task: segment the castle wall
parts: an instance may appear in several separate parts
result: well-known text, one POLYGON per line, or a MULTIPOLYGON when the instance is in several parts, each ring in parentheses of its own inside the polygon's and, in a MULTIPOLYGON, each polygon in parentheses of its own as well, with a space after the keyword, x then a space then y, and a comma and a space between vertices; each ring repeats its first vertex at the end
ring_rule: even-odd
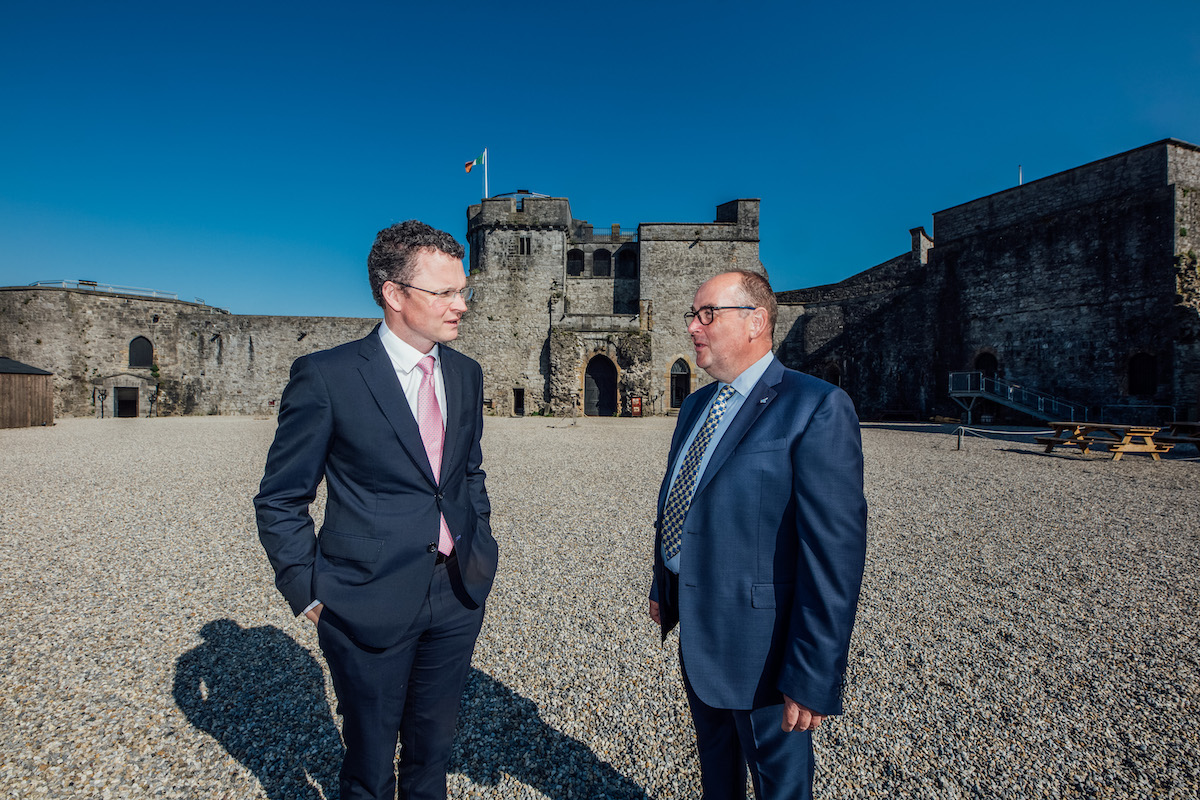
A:
MULTIPOLYGON (((799 307, 779 349, 781 361, 821 377, 837 376, 866 418, 901 409, 958 416, 960 409, 949 399, 947 377, 951 371, 973 371, 982 354, 996 359, 1000 376, 1026 387, 1089 405, 1093 414, 1117 418, 1195 418, 1200 392, 1200 273, 1193 241, 1200 229, 1200 148, 1169 139, 934 214, 935 247, 915 228, 912 252, 832 286, 779 293, 781 303, 799 307), (1131 359, 1151 357, 1156 371, 1153 392, 1135 392, 1131 386, 1131 359)), ((1021 416, 996 408, 1016 422, 1021 416)))
POLYGON ((914 354, 930 352, 932 339, 931 322, 921 290, 926 275, 922 260, 928 250, 928 239, 920 229, 914 229, 914 249, 837 284, 779 293, 781 324, 776 328, 777 355, 784 364, 841 386, 852 397, 860 414, 870 417, 899 412, 916 416, 930 400, 929 371, 914 354))
POLYGON ((1020 223, 1058 214, 1074 208, 1108 200, 1123 194, 1161 187, 1168 183, 1168 151, 1160 142, 1110 157, 935 213, 934 237, 940 244, 988 231, 1010 228, 1020 223))
MULTIPOLYGON (((1093 413, 1118 404, 1163 407, 1158 416, 1196 419, 1200 405, 1200 147, 1168 139, 934 214, 937 247, 921 228, 913 228, 910 251, 834 285, 776 292, 781 305, 774 343, 781 362, 844 386, 865 418, 902 410, 923 416, 960 413, 947 394, 947 375, 994 359, 1001 377, 1093 407, 1093 413)), ((711 379, 697 368, 683 318, 700 283, 723 271, 744 268, 765 272, 759 258, 759 200, 735 200, 718 207, 713 223, 641 223, 634 237, 613 226, 608 234, 572 217, 567 199, 524 196, 487 199, 468 208, 469 282, 477 291, 454 347, 477 359, 484 368, 486 401, 493 413, 535 412, 582 413, 588 362, 600 356, 613 362, 594 382, 610 381, 615 367, 618 411, 629 413, 633 398, 642 398, 643 413, 661 413, 671 408, 672 364, 686 363, 691 391, 711 379), (602 249, 610 252, 609 275, 595 276, 595 254, 602 249), (567 274, 568 252, 582 253, 580 275, 567 274), (636 254, 621 269, 620 252, 636 254)), ((139 414, 273 413, 295 357, 366 335, 378 320, 236 316, 200 304, 79 289, 12 287, 0 289, 0 354, 54 372, 56 416, 90 415, 117 409, 116 397, 136 390, 139 414), (130 366, 130 341, 141 335, 154 349, 151 366, 130 366)))
POLYGON ((275 413, 295 358, 364 337, 379 323, 379 319, 224 315, 210 318, 188 316, 181 319, 176 344, 180 373, 177 381, 168 381, 163 389, 162 414, 234 414, 247 415, 275 413))
POLYGON ((1182 409, 1191 409, 1187 418, 1194 419, 1200 417, 1200 313, 1200 150, 1182 147, 1172 147, 1169 152, 1168 177, 1174 190, 1174 251, 1176 304, 1173 313, 1176 323, 1173 358, 1175 369, 1171 379, 1171 391, 1176 404, 1182 409))
POLYGON ((1176 406, 1172 377, 1177 369, 1174 347, 1181 319, 1176 315, 1175 208, 1177 190, 1166 183, 1169 146, 1160 144, 1084 167, 952 210, 950 230, 959 235, 948 241, 942 236, 943 214, 935 214, 936 247, 930 259, 940 283, 930 301, 942 321, 936 350, 944 356, 939 371, 970 370, 981 353, 994 354, 1002 377, 1028 387, 1101 409, 1120 404, 1176 406), (1129 384, 1129 360, 1138 353, 1151 355, 1157 363, 1158 385, 1153 394, 1134 394, 1129 384), (995 213, 1020 201, 1025 204, 1024 212, 995 213), (973 207, 978 217, 963 214, 973 207))
MULTIPOLYGON (((126 376, 116 381, 116 386, 151 386, 156 382, 152 368, 130 368, 129 349, 130 341, 141 334, 154 345, 154 361, 162 374, 177 374, 180 368, 176 346, 180 316, 212 317, 229 316, 219 309, 175 300, 117 295, 105 292, 76 289, 0 287, 0 354, 54 372, 55 417, 98 414, 100 401, 92 390, 110 376, 126 376)), ((149 405, 144 403, 140 411, 143 416, 149 412, 149 405)))
POLYGON ((138 389, 138 416, 186 414, 274 414, 293 361, 300 356, 364 336, 378 321, 369 319, 234 316, 212 307, 178 301, 60 288, 0 288, 0 351, 27 363, 44 363, 55 375, 55 415, 64 417, 114 414, 116 388, 138 389), (153 367, 130 367, 129 342, 136 336, 145 336, 153 346, 153 367))

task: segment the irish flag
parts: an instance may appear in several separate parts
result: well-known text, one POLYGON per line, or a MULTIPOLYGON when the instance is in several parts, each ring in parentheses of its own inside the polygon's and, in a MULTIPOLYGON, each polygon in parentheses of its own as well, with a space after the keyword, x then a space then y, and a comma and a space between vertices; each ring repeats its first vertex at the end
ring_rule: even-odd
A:
POLYGON ((485 156, 481 154, 481 156, 473 160, 465 162, 465 169, 466 173, 470 173, 473 167, 483 165, 485 156))

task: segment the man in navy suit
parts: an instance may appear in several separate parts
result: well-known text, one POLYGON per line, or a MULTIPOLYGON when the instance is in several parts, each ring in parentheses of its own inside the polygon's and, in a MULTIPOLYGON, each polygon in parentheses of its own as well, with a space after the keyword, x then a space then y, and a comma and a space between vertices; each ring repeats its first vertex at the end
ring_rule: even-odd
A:
POLYGON ((277 586, 295 612, 313 621, 334 682, 346 749, 340 776, 341 800, 396 798, 396 738, 402 743, 399 776, 400 798, 415 800, 445 799, 446 775, 460 699, 497 563, 497 548, 489 526, 490 509, 481 462, 482 376, 479 364, 444 345, 455 338, 470 295, 462 265, 463 248, 451 235, 411 220, 379 232, 367 261, 370 283, 384 320, 367 338, 297 359, 283 395, 276 433, 255 505, 260 539, 275 571, 277 586), (318 536, 308 509, 323 478, 328 494, 323 526, 318 536))
POLYGON ((865 559, 866 517, 859 424, 851 399, 835 386, 783 367, 771 354, 777 303, 766 279, 754 271, 722 273, 701 285, 686 316, 698 364, 717 381, 688 396, 680 410, 659 499, 650 615, 664 636, 679 624, 681 670, 696 731, 704 800, 744 799, 747 765, 758 800, 811 797, 814 768, 811 736, 827 715, 842 713, 842 685, 865 559))

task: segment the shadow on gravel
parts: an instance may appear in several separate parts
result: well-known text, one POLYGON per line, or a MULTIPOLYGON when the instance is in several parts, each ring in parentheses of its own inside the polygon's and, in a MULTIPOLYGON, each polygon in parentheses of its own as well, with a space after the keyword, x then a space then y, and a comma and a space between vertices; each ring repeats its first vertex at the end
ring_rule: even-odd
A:
POLYGON ((553 800, 584 797, 594 800, 645 800, 647 796, 644 790, 594 753, 583 743, 554 729, 542 719, 535 703, 521 696, 482 671, 472 667, 465 687, 459 715, 454 749, 448 769, 466 776, 476 784, 495 786, 503 772, 553 800))
POLYGON ((177 659, 173 692, 175 701, 196 729, 206 732, 256 776, 270 800, 319 800, 319 787, 326 798, 338 797, 338 774, 344 749, 327 701, 322 668, 309 652, 278 628, 268 626, 245 629, 227 618, 208 623, 199 631, 206 641, 177 659))

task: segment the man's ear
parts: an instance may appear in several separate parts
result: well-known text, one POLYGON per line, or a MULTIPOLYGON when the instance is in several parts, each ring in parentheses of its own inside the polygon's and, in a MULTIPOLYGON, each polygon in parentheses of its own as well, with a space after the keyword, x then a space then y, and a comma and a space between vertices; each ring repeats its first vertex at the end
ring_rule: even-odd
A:
POLYGON ((385 306, 395 312, 399 312, 403 306, 404 295, 401 287, 391 281, 385 281, 381 287, 381 291, 385 306))
POLYGON ((751 319, 750 331, 752 340, 762 337, 766 332, 768 324, 768 315, 766 309, 760 307, 755 309, 750 315, 751 319))

